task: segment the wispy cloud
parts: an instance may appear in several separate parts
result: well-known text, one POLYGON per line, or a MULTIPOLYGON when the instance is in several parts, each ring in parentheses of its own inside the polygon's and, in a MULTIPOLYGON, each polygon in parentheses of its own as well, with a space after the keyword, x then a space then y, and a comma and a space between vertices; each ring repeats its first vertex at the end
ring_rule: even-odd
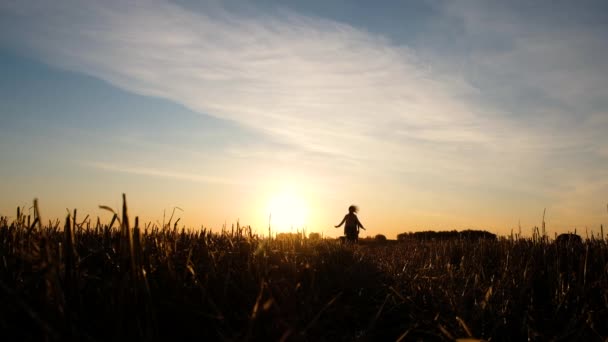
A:
POLYGON ((172 170, 144 167, 135 167, 103 162, 83 162, 82 165, 88 167, 109 171, 136 175, 156 177, 167 178, 194 182, 224 184, 243 186, 248 184, 232 179, 203 175, 204 174, 180 172, 172 170))
MULTIPOLYGON (((479 95, 469 103, 474 107, 492 109, 481 117, 492 122, 494 114, 506 121, 507 125, 498 125, 497 131, 505 134, 489 143, 499 143, 493 150, 501 154, 506 162, 517 166, 511 171, 522 173, 525 185, 551 195, 549 200, 559 202, 569 196, 579 200, 598 197, 589 184, 601 184, 608 175, 608 160, 602 152, 608 143, 608 137, 604 132, 608 130, 608 112, 606 108, 608 92, 608 45, 604 38, 608 33, 608 26, 605 21, 606 3, 587 1, 577 3, 540 1, 532 2, 507 1, 437 1, 437 28, 440 21, 453 23, 453 40, 446 46, 425 47, 436 53, 433 60, 447 70, 459 69, 469 83, 479 89, 479 95), (450 54, 451 58, 441 58, 441 54, 450 54)), ((437 41, 444 31, 436 31, 428 36, 430 45, 437 41)))
POLYGON ((79 2, 78 6, 65 2, 31 5, 4 5, 3 11, 28 22, 28 30, 6 34, 23 40, 47 61, 65 68, 93 75, 133 92, 167 98, 204 113, 232 120, 261 130, 309 149, 339 155, 355 150, 365 150, 379 141, 391 141, 405 137, 426 141, 482 142, 492 138, 476 122, 477 116, 460 98, 476 90, 457 77, 436 73, 405 46, 394 46, 384 38, 347 25, 323 19, 307 17, 286 11, 276 15, 258 13, 245 16, 227 12, 217 6, 208 6, 206 12, 193 12, 166 1, 151 1, 125 4, 112 2, 79 2), (393 132, 386 132, 396 123, 406 123, 393 132))

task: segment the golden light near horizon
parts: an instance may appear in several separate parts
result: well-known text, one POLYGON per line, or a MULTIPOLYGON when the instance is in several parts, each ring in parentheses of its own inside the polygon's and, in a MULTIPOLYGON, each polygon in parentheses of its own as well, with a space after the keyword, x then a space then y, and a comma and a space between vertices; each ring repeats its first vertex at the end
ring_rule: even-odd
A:
POLYGON ((285 189, 270 197, 267 206, 267 211, 269 214, 269 223, 273 233, 294 232, 299 229, 305 228, 307 224, 309 211, 308 206, 304 198, 295 191, 291 189, 285 189))

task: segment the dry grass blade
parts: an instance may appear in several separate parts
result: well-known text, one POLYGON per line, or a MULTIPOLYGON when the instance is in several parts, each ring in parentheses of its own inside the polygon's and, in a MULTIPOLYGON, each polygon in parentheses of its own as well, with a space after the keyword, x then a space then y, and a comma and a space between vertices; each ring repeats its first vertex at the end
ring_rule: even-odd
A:
POLYGON ((89 218, 89 217, 88 213, 79 225, 80 226, 84 225, 84 223, 86 223, 89 218))
POLYGON ((265 287, 265 283, 262 281, 260 285, 260 289, 256 298, 256 300, 252 309, 246 334, 243 340, 246 341, 250 340, 253 330, 254 324, 257 318, 260 309, 262 298, 264 291, 265 287))
POLYGON ((75 286, 74 287, 76 271, 75 273, 76 260, 74 244, 74 239, 73 228, 71 225, 71 219, 69 214, 66 216, 66 220, 64 228, 64 254, 65 276, 65 291, 68 297, 74 296, 75 286))
POLYGON ((262 282, 260 286, 260 289, 257 296, 256 301, 252 309, 252 312, 250 318, 251 320, 255 320, 257 317, 261 303, 262 298, 264 289, 265 288, 265 284, 262 282))
POLYGON ((37 220, 38 218, 39 228, 42 229, 42 224, 41 217, 38 204, 38 200, 36 197, 34 200, 34 206, 33 204, 35 217, 37 220))
POLYGON ((323 313, 325 311, 332 305, 341 297, 342 293, 343 292, 340 292, 329 301, 315 316, 306 326, 302 331, 301 334, 305 334, 305 332, 309 329, 316 323, 323 313))
POLYGON ((405 339, 412 330, 414 328, 410 328, 408 329, 401 335, 397 338, 396 342, 401 342, 405 340, 405 339))
POLYGON ((380 317, 385 306, 387 302, 391 296, 390 292, 389 294, 386 295, 385 299, 377 312, 373 318, 370 322, 367 330, 370 331, 373 329, 376 323, 380 317))
POLYGON ((176 207, 173 207, 172 213, 167 224, 168 227, 172 226, 171 225, 172 220, 176 209, 178 209, 183 212, 183 208, 182 210, 180 207, 174 206, 176 207))
POLYGON ((587 275, 587 269, 589 253, 589 245, 586 246, 584 263, 583 276, 583 284, 584 286, 587 282, 586 283, 587 275))
POLYGON ((439 324, 438 323, 438 327, 443 334, 450 340, 455 340, 455 338, 453 336, 443 325, 439 324))
POLYGON ((488 304, 493 292, 493 286, 490 286, 487 290, 485 294, 484 298, 480 305, 482 309, 485 309, 488 304))
POLYGON ((28 233, 31 233, 35 227, 39 222, 39 218, 37 217, 35 217, 34 222, 32 222, 28 229, 28 233))
POLYGON ((116 214, 115 210, 108 206, 103 205, 99 205, 99 208, 105 210, 112 212, 114 214, 116 214))
POLYGON ((466 332, 468 337, 473 337, 473 335, 467 324, 464 321, 464 320, 457 316, 456 315, 456 319, 461 326, 465 331, 466 332))
POLYGON ((404 302, 406 301, 406 298, 397 291, 394 287, 390 286, 389 289, 400 299, 404 302))

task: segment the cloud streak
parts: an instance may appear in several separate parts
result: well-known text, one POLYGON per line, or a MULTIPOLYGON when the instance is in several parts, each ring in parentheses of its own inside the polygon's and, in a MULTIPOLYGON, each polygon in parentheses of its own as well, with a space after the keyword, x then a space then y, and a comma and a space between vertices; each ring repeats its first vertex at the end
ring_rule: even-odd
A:
POLYGON ((393 45, 384 38, 341 23, 284 12, 279 15, 260 14, 246 16, 230 13, 218 7, 210 6, 204 12, 192 12, 164 0, 134 3, 88 2, 75 7, 69 3, 32 5, 24 10, 22 5, 5 5, 3 10, 29 23, 26 32, 12 32, 51 63, 100 78, 133 92, 170 99, 200 112, 235 121, 312 150, 338 155, 347 154, 349 150, 366 150, 380 140, 399 140, 403 137, 425 141, 482 142, 492 138, 476 122, 476 116, 459 97, 477 91, 460 79, 435 73, 406 47, 393 45), (398 131, 387 132, 378 128, 391 126, 395 123, 406 123, 398 131))
POLYGON ((143 167, 135 167, 103 162, 83 162, 82 166, 90 167, 101 170, 137 175, 157 177, 201 183, 211 183, 229 185, 236 185, 243 186, 248 184, 241 182, 231 179, 226 178, 209 176, 196 173, 177 172, 177 171, 163 169, 143 167))

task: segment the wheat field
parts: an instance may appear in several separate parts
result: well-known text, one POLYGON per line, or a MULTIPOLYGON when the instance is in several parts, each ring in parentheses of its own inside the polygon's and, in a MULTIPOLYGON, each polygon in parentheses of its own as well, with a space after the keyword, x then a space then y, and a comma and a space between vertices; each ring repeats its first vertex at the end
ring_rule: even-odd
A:
POLYGON ((301 235, 278 239, 256 236, 248 226, 218 233, 207 230, 187 230, 171 220, 162 227, 131 220, 125 199, 123 209, 109 222, 103 223, 87 217, 79 219, 75 210, 62 221, 42 223, 35 203, 34 216, 25 216, 18 208, 16 218, 0 217, 0 328, 5 340, 42 341, 74 340, 83 341, 134 340, 151 341, 177 340, 262 341, 343 341, 360 340, 389 341, 450 341, 460 339, 495 341, 605 341, 608 335, 608 247, 603 239, 589 239, 581 243, 558 245, 546 239, 500 238, 493 240, 454 239, 445 241, 362 241, 356 245, 344 245, 333 239, 311 239, 301 235))

